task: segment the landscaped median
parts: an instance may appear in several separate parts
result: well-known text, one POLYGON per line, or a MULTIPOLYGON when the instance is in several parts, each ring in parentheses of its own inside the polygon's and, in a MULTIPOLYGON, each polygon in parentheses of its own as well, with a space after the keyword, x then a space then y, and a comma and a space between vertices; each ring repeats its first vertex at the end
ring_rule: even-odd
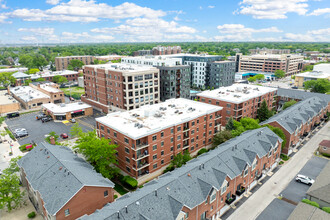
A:
POLYGON ((72 98, 73 97, 75 99, 80 99, 81 95, 85 94, 85 91, 83 87, 72 87, 68 88, 59 88, 64 92, 65 96, 70 96, 70 93, 72 98), (71 92, 70 91, 71 89, 71 92))

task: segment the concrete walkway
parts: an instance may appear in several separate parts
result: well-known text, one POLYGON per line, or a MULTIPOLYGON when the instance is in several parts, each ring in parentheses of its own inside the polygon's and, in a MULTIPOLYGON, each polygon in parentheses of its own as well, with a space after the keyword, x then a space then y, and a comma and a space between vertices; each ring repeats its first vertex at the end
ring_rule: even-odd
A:
POLYGON ((312 156, 314 152, 317 148, 319 143, 324 139, 330 139, 330 123, 327 123, 324 127, 315 134, 294 156, 277 172, 257 191, 251 195, 249 199, 236 210, 228 219, 231 220, 243 219, 250 220, 256 219, 261 212, 272 202, 274 198, 284 190, 290 182, 303 167, 312 156))

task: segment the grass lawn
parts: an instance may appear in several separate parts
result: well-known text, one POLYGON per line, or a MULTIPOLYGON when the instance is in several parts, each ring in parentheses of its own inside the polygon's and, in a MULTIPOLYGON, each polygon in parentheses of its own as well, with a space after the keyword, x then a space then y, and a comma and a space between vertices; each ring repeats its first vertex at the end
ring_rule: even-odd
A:
POLYGON ((82 87, 73 87, 69 88, 60 88, 64 93, 65 95, 69 96, 70 94, 70 88, 71 90, 71 96, 75 98, 79 97, 85 93, 84 88, 82 87))
POLYGON ((116 183, 115 182, 115 187, 114 188, 120 195, 124 195, 125 194, 129 192, 126 190, 120 185, 116 183))

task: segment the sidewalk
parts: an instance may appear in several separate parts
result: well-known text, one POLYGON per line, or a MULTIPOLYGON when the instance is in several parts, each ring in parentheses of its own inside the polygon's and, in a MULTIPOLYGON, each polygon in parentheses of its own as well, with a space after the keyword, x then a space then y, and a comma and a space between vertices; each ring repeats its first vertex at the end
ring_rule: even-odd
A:
POLYGON ((259 190, 252 194, 249 199, 242 204, 234 213, 230 215, 228 219, 232 220, 241 219, 245 219, 249 220, 256 219, 259 214, 271 203, 273 199, 277 197, 287 186, 290 182, 295 176, 303 167, 312 156, 314 152, 317 148, 319 143, 324 139, 330 139, 330 123, 327 123, 324 127, 309 140, 288 162, 265 183, 261 186, 259 190))

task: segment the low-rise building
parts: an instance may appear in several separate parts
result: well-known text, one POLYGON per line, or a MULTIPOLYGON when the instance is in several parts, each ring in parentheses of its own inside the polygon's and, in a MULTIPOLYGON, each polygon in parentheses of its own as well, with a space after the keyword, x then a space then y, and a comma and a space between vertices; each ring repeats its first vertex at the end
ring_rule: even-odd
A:
MULTIPOLYGON (((202 148, 204 148, 212 143, 213 137, 221 128, 220 120, 221 118, 221 107, 201 103, 187 99, 180 98, 178 99, 170 99, 158 104, 144 106, 130 111, 122 112, 115 112, 96 119, 97 123, 97 130, 100 137, 110 138, 114 143, 119 145, 117 158, 119 168, 130 175, 138 179, 144 175, 157 172, 159 175, 178 153, 183 153, 186 149, 190 154, 195 154, 202 148)), ((149 180, 145 176, 144 181, 149 180)))
POLYGON ((301 202, 299 202, 295 209, 293 211, 290 215, 288 219, 289 220, 325 220, 330 219, 330 214, 324 211, 317 207, 301 202))
POLYGON ((239 72, 235 73, 235 82, 237 82, 242 80, 246 80, 251 77, 253 77, 260 74, 263 75, 264 75, 264 80, 265 80, 269 81, 274 80, 276 79, 274 74, 272 73, 260 72, 251 71, 247 72, 239 72))
POLYGON ((114 185, 110 180, 103 178, 101 174, 97 173, 90 164, 75 154, 68 147, 52 145, 47 143, 39 143, 34 149, 20 159, 17 163, 20 169, 20 173, 22 185, 26 187, 28 196, 37 211, 42 215, 44 219, 51 220, 71 220, 76 219, 86 214, 91 214, 104 206, 108 203, 114 201, 114 185))
POLYGON ((267 173, 277 166, 280 153, 282 140, 268 128, 264 127, 259 129, 248 131, 220 145, 216 148, 190 161, 185 165, 161 176, 158 178, 144 185, 143 188, 135 192, 127 194, 113 203, 107 205, 90 216, 84 215, 80 220, 90 220, 94 219, 103 220, 112 220, 119 219, 123 220, 140 219, 164 219, 168 220, 187 219, 217 219, 230 209, 230 205, 234 204, 255 186, 257 185, 259 179, 267 175, 267 173))
POLYGON ((321 154, 326 154, 330 155, 330 140, 322 140, 324 141, 320 142, 318 150, 321 154))
POLYGON ((326 115, 328 103, 324 101, 317 97, 311 97, 311 98, 301 101, 286 109, 277 114, 265 121, 260 124, 262 125, 269 124, 269 125, 280 128, 282 129, 286 137, 286 146, 283 146, 282 152, 286 154, 290 154, 294 147, 298 147, 301 143, 302 138, 308 134, 326 115))
POLYGON ((329 161, 320 173, 313 184, 308 190, 306 193, 308 199, 312 201, 316 202, 320 205, 321 209, 323 207, 330 207, 330 163, 329 161))
POLYGON ((53 81, 53 77, 59 75, 64 77, 70 82, 75 82, 77 81, 79 76, 79 72, 75 71, 67 70, 63 70, 63 71, 45 72, 41 72, 31 75, 30 74, 32 82, 33 81, 37 80, 35 79, 43 78, 47 81, 53 81))
POLYGON ((20 86, 25 84, 25 80, 26 81, 31 79, 31 75, 26 74, 22 72, 15 72, 17 73, 13 73, 12 75, 16 80, 16 84, 14 85, 19 86, 20 86))
POLYGON ((53 103, 65 103, 64 93, 63 91, 59 89, 59 85, 55 83, 49 82, 33 82, 29 84, 29 86, 42 92, 50 97, 50 101, 53 103))
POLYGON ((12 97, 9 95, 7 91, 0 91, 0 115, 5 113, 9 113, 16 112, 20 109, 20 105, 18 101, 17 101, 12 97))
POLYGON ((41 107, 42 104, 49 103, 51 102, 50 96, 40 91, 29 86, 20 86, 16 87, 10 88, 10 93, 16 100, 20 102, 23 108, 27 109, 31 109, 41 107))
POLYGON ((85 102, 102 111, 107 113, 114 110, 130 110, 145 105, 158 103, 160 101, 159 88, 160 84, 159 79, 159 71, 157 68, 148 66, 132 65, 120 63, 113 64, 91 65, 84 66, 84 74, 85 94, 80 98, 85 102))
POLYGON ((154 55, 165 55, 181 53, 181 47, 179 46, 160 46, 160 45, 150 50, 140 50, 133 52, 133 56, 137 56, 154 55))
POLYGON ((129 64, 142 65, 158 67, 161 66, 171 66, 182 65, 182 59, 180 58, 175 58, 159 56, 141 56, 139 57, 128 57, 122 58, 121 62, 124 63, 129 64))
POLYGON ((314 71, 310 72, 306 72, 298 74, 295 76, 295 80, 294 85, 298 87, 303 87, 305 82, 307 81, 321 79, 326 79, 330 80, 330 70, 328 73, 320 71, 314 71))
POLYGON ((223 107, 222 118, 222 124, 225 125, 231 116, 234 120, 239 120, 244 117, 257 118, 257 111, 261 105, 262 101, 265 99, 270 110, 273 108, 277 89, 275 88, 265 87, 252 85, 240 84, 233 84, 233 85, 212 90, 208 90, 197 94, 197 99, 202 102, 219 106, 223 107))
POLYGON ((252 54, 250 55, 261 54, 290 54, 290 49, 274 49, 262 48, 259 48, 255 49, 249 49, 249 52, 252 54))
POLYGON ((65 70, 68 68, 68 64, 69 66, 71 60, 78 60, 82 61, 85 65, 93 64, 95 57, 93 56, 67 56, 65 57, 57 57, 55 58, 55 62, 56 70, 58 71, 65 70))
POLYGON ((50 103, 44 104, 43 103, 42 108, 44 112, 44 113, 50 116, 55 120, 61 121, 65 120, 69 120, 73 118, 81 117, 86 116, 93 115, 93 110, 92 106, 82 102, 74 102, 76 103, 63 104, 65 103, 59 104, 50 103))
POLYGON ((0 73, 7 72, 24 72, 28 71, 28 68, 22 67, 18 68, 6 68, 2 69, 1 67, 0 72, 0 73))

